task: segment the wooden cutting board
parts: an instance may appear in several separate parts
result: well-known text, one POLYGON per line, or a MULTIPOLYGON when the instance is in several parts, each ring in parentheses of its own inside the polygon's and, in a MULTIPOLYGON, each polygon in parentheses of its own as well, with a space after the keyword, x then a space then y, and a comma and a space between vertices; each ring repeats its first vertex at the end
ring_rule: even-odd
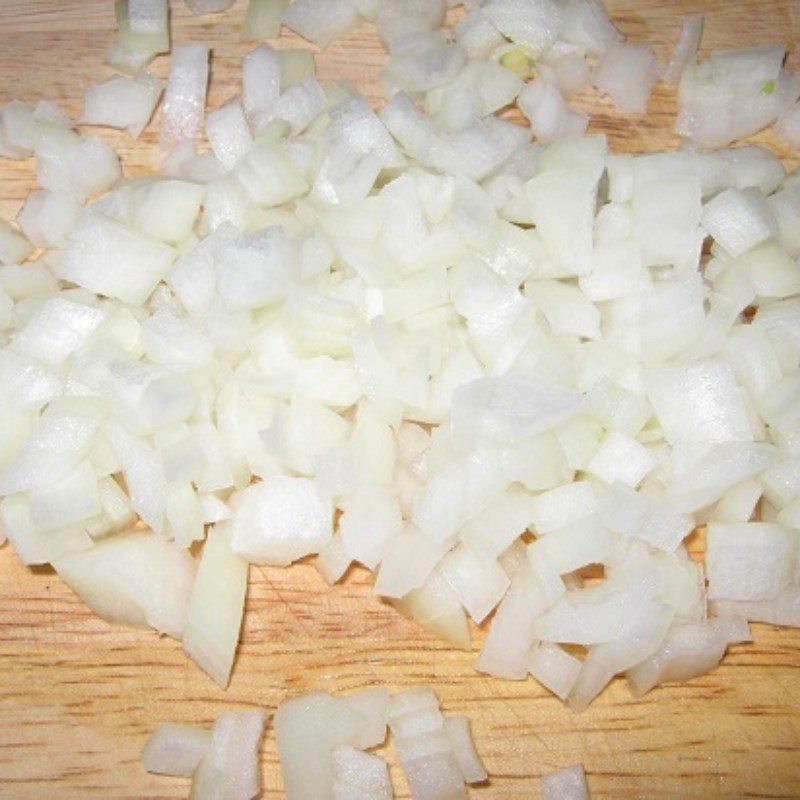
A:
MULTIPOLYGON (((146 775, 138 762, 140 749, 150 731, 162 720, 208 725, 223 708, 256 704, 272 710, 284 698, 317 689, 341 692, 384 682, 395 689, 422 683, 434 684, 447 711, 468 714, 492 781, 472 793, 483 800, 538 797, 538 775, 582 761, 594 798, 800 797, 800 632, 756 624, 754 645, 733 647, 718 671, 683 686, 657 688, 641 700, 633 700, 622 682, 616 682, 583 714, 573 715, 534 681, 504 682, 476 674, 473 655, 449 650, 370 595, 363 572, 330 591, 307 564, 287 570, 253 568, 242 645, 229 690, 221 691, 184 657, 178 644, 149 632, 112 628, 94 617, 48 569, 25 569, 7 546, 0 550, 0 799, 5 800, 104 798, 185 798, 188 782, 146 775)), ((109 74, 102 62, 113 36, 112 0, 0 0, 0 100, 55 98, 73 115, 80 111, 83 87, 109 74)), ((715 0, 706 3, 671 0, 615 0, 610 7, 619 26, 632 40, 653 42, 663 63, 678 35, 681 14, 708 12, 703 50, 783 41, 800 43, 800 2, 792 0, 715 0)), ((214 45, 212 107, 238 93, 240 57, 250 48, 238 41, 245 0, 224 15, 192 19, 181 2, 174 2, 174 43, 205 39, 214 45)), ((645 119, 619 117, 606 101, 587 94, 580 103, 593 114, 592 130, 607 132, 615 151, 640 151, 677 145, 670 128, 674 113, 674 92, 658 86, 645 119)), ((377 104, 380 94, 377 76, 383 57, 372 29, 365 25, 319 58, 320 77, 353 81, 377 104)), ((11 218, 32 186, 32 162, 1 162, 0 167, 0 215, 11 218)), ((101 131, 121 152, 126 174, 134 176, 154 168, 160 160, 152 131, 134 145, 125 135, 101 131)), ((275 800, 283 796, 273 732, 268 731, 263 751, 264 797, 275 800)), ((408 796, 398 770, 393 768, 399 798, 408 796)), ((308 46, 287 33, 280 46, 308 46)), ((778 150, 789 166, 797 166, 797 154, 778 150)), ((160 78, 166 76, 166 58, 153 65, 160 78)), ((759 140, 778 147, 768 132, 759 140)), ((789 62, 797 70, 800 61, 794 53, 789 62)))

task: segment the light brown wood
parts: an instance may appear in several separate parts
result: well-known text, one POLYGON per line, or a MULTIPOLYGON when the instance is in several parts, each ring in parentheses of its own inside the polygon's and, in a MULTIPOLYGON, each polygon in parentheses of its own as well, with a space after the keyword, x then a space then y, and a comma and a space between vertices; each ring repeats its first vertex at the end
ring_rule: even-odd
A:
MULTIPOLYGON (((94 617, 49 571, 24 569, 7 546, 0 550, 0 799, 185 798, 188 782, 144 774, 138 753, 148 733, 162 719, 207 725, 224 707, 258 704, 272 710, 282 698, 319 688, 338 692, 383 682, 397 689, 422 682, 435 685, 446 710, 468 714, 492 779, 472 795, 483 800, 538 797, 538 775, 579 761, 585 764, 594 798, 800 797, 800 632, 755 625, 755 644, 732 648, 721 668, 684 686, 660 688, 635 701, 618 681, 585 713, 575 716, 535 682, 502 682, 475 673, 473 655, 449 650, 370 595, 366 575, 358 572, 344 585, 329 590, 307 564, 287 570, 253 568, 241 651, 229 690, 222 692, 183 656, 178 644, 148 632, 112 628, 94 617)), ((112 0, 0 0, 0 100, 56 98, 72 115, 80 111, 83 87, 110 72, 101 65, 113 34, 112 0)), ((634 40, 653 42, 664 64, 678 33, 681 13, 708 12, 703 50, 776 41, 800 42, 800 4, 795 0, 716 0, 707 3, 672 0, 615 0, 610 6, 621 29, 634 40)), ((174 2, 174 42, 206 39, 215 46, 211 106, 237 93, 240 57, 250 48, 237 41, 245 3, 241 0, 226 15, 192 19, 181 2, 174 2)), ((673 90, 658 86, 645 120, 619 117, 605 100, 587 93, 580 102, 594 114, 592 129, 608 133, 615 151, 637 151, 672 146, 673 90)), ((372 29, 366 25, 321 56, 319 70, 323 79, 346 79, 358 84, 374 103, 379 101, 378 69, 383 59, 372 29)), ((2 162, 0 166, 0 216, 11 217, 31 187, 32 163, 2 162)), ((104 130, 100 133, 120 149, 128 176, 152 169, 159 161, 152 128, 139 143, 104 130)), ((263 749, 264 798, 283 797, 273 733, 269 731, 263 749)), ((286 33, 280 46, 308 46, 286 33)), ((789 165, 797 166, 797 155, 778 149, 789 165)), ((154 69, 163 78, 168 62, 159 58, 154 69)), ((776 147, 770 132, 757 138, 776 147)), ((789 63, 797 69, 800 60, 794 52, 789 63)), ((396 786, 404 786, 395 767, 396 786)))

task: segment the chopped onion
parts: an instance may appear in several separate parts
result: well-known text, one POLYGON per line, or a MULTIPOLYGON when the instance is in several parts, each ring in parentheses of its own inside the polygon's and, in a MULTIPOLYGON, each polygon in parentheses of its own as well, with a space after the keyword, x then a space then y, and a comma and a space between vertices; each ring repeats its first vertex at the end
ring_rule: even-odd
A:
POLYGON ((348 745, 341 745, 332 751, 333 767, 333 796, 335 800, 354 800, 359 797, 368 797, 375 800, 391 800, 393 793, 386 761, 379 756, 363 752, 348 745))
POLYGON ((622 43, 612 45, 601 59, 594 77, 595 86, 601 91, 609 95, 613 103, 624 113, 642 115, 646 113, 651 90, 658 78, 658 67, 654 51, 649 45, 622 43))
POLYGON ((138 138, 150 120, 161 93, 158 83, 149 73, 145 72, 130 79, 120 76, 114 76, 101 83, 89 87, 84 96, 84 110, 78 122, 87 125, 102 125, 126 129, 131 136, 138 138))
POLYGON ((132 532, 127 535, 99 542, 87 551, 55 559, 53 564, 60 577, 100 616, 110 622, 139 626, 146 624, 165 634, 180 638, 185 632, 190 594, 195 575, 195 563, 187 552, 179 549, 152 532, 132 532))
POLYGON ((168 16, 169 8, 166 0, 129 0, 128 7, 130 29, 135 34, 153 33, 168 34, 168 16))
POLYGON ((514 42, 527 48, 535 57, 546 51, 556 40, 563 26, 563 17, 558 5, 550 0, 536 0, 529 2, 522 0, 489 0, 483 7, 483 11, 502 34, 514 42))
POLYGON ((284 24, 294 31, 323 49, 329 45, 332 41, 355 27, 359 21, 358 12, 345 0, 294 0, 283 14, 284 24))
POLYGON ((19 232, 6 222, 0 219, 0 263, 5 264, 12 264, 21 263, 27 260, 35 251, 35 247, 19 232))
POLYGON ((569 108, 559 90, 540 78, 527 85, 518 98, 519 108, 531 122, 531 126, 538 140, 542 142, 550 142, 561 137, 584 134, 588 124, 588 117, 569 108))
POLYGON ((238 643, 247 585, 248 564, 232 551, 227 531, 222 526, 209 531, 186 612, 183 637, 183 646, 186 653, 208 673, 216 683, 224 688, 228 683, 238 643))
POLYGON ((775 133, 785 143, 795 148, 800 148, 800 103, 796 103, 783 111, 778 118, 775 125, 775 133))
POLYGON ((215 155, 224 168, 228 170, 235 166, 239 159, 246 154, 252 144, 252 136, 241 104, 239 100, 234 99, 208 114, 205 120, 205 128, 207 137, 215 155))
POLYGON ((467 716, 447 715, 444 718, 444 726, 446 734, 452 748, 465 782, 469 784, 481 783, 487 779, 488 775, 475 748, 470 729, 470 722, 467 716))
POLYGON ((678 83, 685 68, 695 60, 699 48, 703 30, 704 18, 703 14, 693 14, 687 16, 684 20, 680 36, 664 74, 664 82, 673 85, 678 83))
POLYGON ((267 715, 261 710, 226 711, 216 719, 207 748, 192 778, 189 800, 206 800, 223 797, 233 800, 253 800, 261 791, 261 773, 258 755, 267 715))
POLYGON ((136 76, 156 55, 168 52, 170 48, 170 33, 168 23, 168 6, 165 0, 115 0, 115 14, 118 32, 118 38, 107 57, 109 65, 121 72, 136 76))
POLYGON ((162 723, 149 737, 142 751, 142 763, 147 772, 182 777, 191 777, 207 752, 213 736, 210 731, 186 725, 180 725, 173 723, 162 723))
MULTIPOLYGON (((375 575, 374 592, 452 646, 470 649, 470 625, 494 615, 476 667, 506 680, 534 678, 579 711, 617 675, 625 672, 636 692, 713 669, 729 645, 749 638, 748 620, 799 625, 800 460, 796 451, 800 382, 800 188, 775 155, 756 145, 705 153, 773 122, 791 138, 800 80, 783 68, 783 46, 723 52, 695 63, 701 18, 689 17, 667 77, 680 78, 678 132, 691 140, 675 153, 615 154, 564 99, 583 88, 596 59, 595 84, 627 113, 643 114, 658 71, 651 47, 626 42, 595 0, 471 0, 452 32, 445 0, 252 0, 242 35, 264 37, 287 25, 322 48, 367 18, 390 52, 382 78, 390 100, 379 114, 352 87, 318 82, 311 50, 259 47, 244 59, 241 96, 205 115, 210 49, 201 43, 175 49, 165 96, 161 137, 172 146, 159 174, 124 181, 118 157, 101 139, 83 138, 55 102, 11 103, 0 111, 0 155, 35 159, 38 183, 13 224, 0 222, 0 533, 27 564, 51 564, 100 616, 181 637, 186 651, 221 687, 229 681, 240 633, 249 563, 285 566, 312 555, 323 579, 334 584, 358 561, 375 575), (704 568, 689 557, 683 541, 701 522, 709 527, 704 568), (531 123, 516 125, 503 111, 514 104, 531 123), (205 130, 212 152, 199 154, 194 141, 205 130)), ((320 694, 281 707, 277 724, 289 798, 389 795, 385 763, 360 751, 383 743, 388 716, 415 797, 465 796, 465 782, 485 779, 462 720, 447 722, 430 691, 392 699, 379 690, 339 700, 320 694)), ((112 64, 125 73, 88 89, 82 122, 143 131, 158 99, 158 84, 141 69, 170 43, 164 0, 119 0, 112 64)), ((250 797, 258 788, 252 759, 264 719, 222 719, 195 775, 194 796, 250 797)), ((152 749, 185 773, 185 733, 173 731, 152 749)), ((572 772, 554 782, 583 797, 585 787, 572 772)), ((195 12, 227 9, 227 0, 193 1, 195 12)))
MULTIPOLYGON (((282 702, 276 712, 274 721, 285 791, 287 800, 303 800, 308 797, 335 800, 334 787, 334 751, 340 747, 351 743, 363 735, 365 727, 373 724, 365 715, 351 705, 346 698, 338 700, 325 693, 316 693, 282 702)), ((340 779, 345 777, 340 771, 340 779)))
POLYGON ((197 139, 201 134, 203 122, 209 70, 209 46, 204 44, 188 44, 175 48, 171 57, 170 71, 163 102, 161 136, 163 142, 173 144, 186 139, 197 139))
POLYGON ((541 777, 540 783, 544 800, 589 800, 589 793, 583 766, 578 764, 559 771, 546 774, 541 777))
POLYGON ((679 88, 679 112, 675 126, 676 132, 692 140, 700 147, 720 147, 756 132, 774 121, 800 98, 800 79, 781 69, 785 53, 783 46, 767 46, 756 48, 714 52, 708 60, 690 65, 683 72, 679 88))
POLYGON ((241 39, 245 41, 278 37, 280 30, 282 17, 288 5, 288 0, 249 0, 242 29, 241 39))

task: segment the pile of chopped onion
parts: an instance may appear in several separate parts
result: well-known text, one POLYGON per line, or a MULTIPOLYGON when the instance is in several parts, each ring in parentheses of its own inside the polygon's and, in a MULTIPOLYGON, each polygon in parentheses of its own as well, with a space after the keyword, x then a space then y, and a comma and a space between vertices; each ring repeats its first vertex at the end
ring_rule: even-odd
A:
MULTIPOLYGON (((521 680, 531 675, 575 710, 585 708, 618 673, 638 692, 713 670, 730 644, 750 640, 748 620, 800 626, 800 181, 760 147, 631 155, 610 153, 604 136, 583 136, 587 120, 567 100, 590 80, 626 112, 642 113, 659 71, 651 49, 624 41, 595 0, 489 0, 472 4, 447 33, 445 0, 298 0, 252 3, 252 30, 271 30, 276 17, 322 47, 366 18, 373 20, 390 55, 382 75, 390 99, 377 114, 352 87, 319 83, 309 52, 260 46, 244 59, 242 96, 205 113, 210 50, 204 43, 176 47, 164 96, 162 140, 171 146, 160 175, 124 180, 115 152, 99 138, 84 138, 52 103, 11 103, 0 111, 0 154, 11 159, 35 155, 38 184, 16 220, 0 227, 0 526, 25 564, 50 564, 94 611, 111 622, 151 627, 182 642, 187 654, 221 686, 228 684, 238 641, 250 564, 285 566, 310 556, 327 582, 338 582, 355 562, 375 572, 375 592, 455 646, 470 649, 470 624, 492 621, 476 667, 494 676, 521 680), (689 557, 685 539, 702 523, 709 529, 705 565, 689 557), (530 124, 517 125, 497 113, 516 103, 530 124), (195 149, 204 132, 212 152, 195 149)), ((681 70, 677 129, 700 146, 724 145, 778 119, 787 137, 795 134, 800 81, 783 69, 783 47, 717 53, 695 62, 699 22, 688 23, 669 75, 681 70)), ((142 68, 170 45, 165 2, 118 2, 119 38, 109 62, 126 73, 89 89, 82 121, 142 131, 162 90, 142 68)), ((220 9, 227 3, 196 1, 198 12, 220 9)), ((336 751, 346 773, 353 753, 336 751)), ((421 757, 413 741, 400 759, 421 757)))

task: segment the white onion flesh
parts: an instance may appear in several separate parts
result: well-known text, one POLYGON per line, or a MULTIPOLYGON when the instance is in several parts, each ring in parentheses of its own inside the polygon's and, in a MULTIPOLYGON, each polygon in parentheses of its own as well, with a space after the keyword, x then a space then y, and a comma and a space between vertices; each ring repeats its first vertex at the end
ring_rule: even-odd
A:
POLYGON ((118 33, 118 37, 108 56, 109 65, 121 72, 134 76, 150 63, 156 55, 168 52, 170 48, 170 32, 168 22, 168 4, 163 0, 116 0, 114 7, 118 33))
POLYGON ((189 797, 194 800, 253 800, 261 791, 261 773, 259 751, 267 716, 261 709, 225 711, 218 716, 211 730, 172 723, 162 723, 147 740, 142 752, 142 765, 149 772, 192 779, 189 797))
POLYGON ((94 545, 91 549, 55 560, 54 566, 59 575, 97 614, 110 622, 132 625, 149 625, 160 632, 180 639, 185 633, 185 625, 196 568, 194 561, 187 552, 163 540, 152 532, 132 532, 127 535, 112 538, 94 545))
POLYGON ((664 74, 664 82, 670 84, 677 84, 686 66, 694 60, 699 49, 705 17, 701 14, 688 15, 684 20, 679 39, 676 45, 664 74))
POLYGON ((589 800, 590 795, 582 765, 575 765, 564 769, 543 775, 540 781, 542 796, 545 800, 589 800))
POLYGON ((249 0, 242 29, 241 40, 257 40, 277 37, 280 31, 282 16, 288 4, 288 0, 249 0))
POLYGON ((800 79, 781 68, 785 53, 783 46, 764 46, 756 48, 725 51, 712 54, 708 60, 689 65, 683 72, 678 92, 679 112, 675 127, 676 131, 702 147, 721 147, 752 134, 776 120, 800 98, 800 79))
POLYGON ((185 652, 202 667, 219 686, 227 686, 232 668, 239 636, 246 592, 248 564, 232 551, 226 530, 217 529, 209 533, 200 563, 187 610, 183 638, 185 652))
POLYGON ((261 710, 227 711, 215 720, 208 746, 193 776, 189 796, 190 800, 212 800, 219 797, 228 800, 251 800, 261 793, 261 772, 259 760, 259 749, 266 721, 266 713, 261 710))
POLYGON ((198 138, 202 131, 209 70, 209 47, 204 44, 189 44, 175 48, 171 57, 170 72, 165 91, 162 112, 161 139, 167 143, 176 143, 186 139, 192 140, 198 138))
MULTIPOLYGON (((124 181, 118 157, 102 139, 83 138, 55 103, 11 103, 0 111, 0 155, 35 159, 38 183, 13 224, 0 222, 0 532, 28 565, 50 563, 99 616, 181 637, 186 652, 221 686, 227 685, 235 659, 250 563, 285 566, 311 556, 325 580, 335 584, 356 561, 375 573, 375 592, 453 646, 470 649, 470 624, 494 615, 477 667, 491 675, 520 681, 531 675, 575 709, 584 708, 616 674, 627 673, 635 692, 712 669, 752 619, 797 626, 800 385, 800 189, 773 153, 753 145, 708 153, 779 119, 777 133, 793 137, 800 81, 783 67, 783 46, 723 52, 695 62, 701 18, 689 18, 667 77, 680 78, 678 132, 691 141, 677 153, 614 154, 565 98, 584 88, 595 57, 594 83, 625 113, 643 114, 658 73, 652 48, 625 42, 598 3, 506 0, 471 3, 450 37, 446 1, 253 0, 244 36, 274 36, 282 22, 321 48, 370 19, 390 53, 383 79, 391 98, 378 115, 355 89, 318 82, 311 51, 259 47, 244 59, 241 96, 206 114, 210 48, 201 43, 175 48, 164 98, 161 137, 172 149, 160 175, 124 181), (705 574, 688 556, 683 542, 699 522, 709 524, 705 574), (522 127, 499 115, 512 104, 531 122, 522 127), (194 143, 205 131, 212 152, 199 154, 194 143), (585 569, 603 570, 595 586, 584 580, 585 569), (561 645, 586 646, 582 660, 561 645)), ((137 137, 148 123, 160 89, 141 68, 170 45, 165 3, 156 0, 117 3, 119 37, 109 60, 124 73, 88 89, 82 123, 122 127, 137 137)), ((384 793, 383 764, 345 749, 373 747, 385 732, 385 697, 342 703, 325 696, 282 716, 297 742, 304 736, 289 718, 328 709, 337 729, 316 741, 316 777, 288 758, 290 792, 319 797, 357 794, 356 761, 384 793)), ((465 742, 463 722, 445 726, 427 694, 428 712, 402 711, 399 751, 418 796, 464 795, 464 782, 484 774, 465 742)), ((206 767, 196 792, 216 792, 216 768, 206 767)), ((192 1, 201 13, 227 8, 226 0, 192 1)))
POLYGON ((89 88, 84 95, 84 110, 79 120, 81 124, 92 125, 102 125, 126 129, 131 136, 137 138, 148 124, 161 94, 160 88, 154 78, 146 72, 132 79, 116 76, 89 88))
POLYGON ((333 41, 356 26, 359 21, 358 12, 345 0, 294 0, 283 14, 283 21, 286 26, 323 49, 333 41))
POLYGON ((212 737, 210 731, 186 725, 180 725, 173 723, 162 723, 149 737, 142 751, 143 768, 148 772, 181 777, 191 777, 194 773, 207 751, 212 737))
POLYGON ((646 112, 648 100, 653 86, 658 78, 658 69, 655 54, 650 46, 646 45, 622 43, 614 45, 605 53, 599 65, 594 78, 594 82, 597 88, 609 96, 614 104, 624 113, 641 115, 646 112))

